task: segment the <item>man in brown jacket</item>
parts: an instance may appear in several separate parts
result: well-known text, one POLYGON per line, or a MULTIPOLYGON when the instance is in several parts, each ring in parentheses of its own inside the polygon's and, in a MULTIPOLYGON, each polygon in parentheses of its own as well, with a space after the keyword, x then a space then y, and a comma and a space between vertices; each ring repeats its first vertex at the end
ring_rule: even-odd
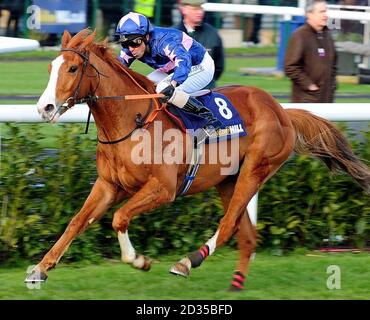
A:
POLYGON ((293 34, 288 45, 285 58, 285 73, 292 81, 292 91, 291 102, 301 102, 328 103, 333 102, 336 85, 336 57, 335 46, 327 26, 328 17, 327 14, 327 6, 325 0, 308 0, 306 7, 306 24, 297 29, 293 34))

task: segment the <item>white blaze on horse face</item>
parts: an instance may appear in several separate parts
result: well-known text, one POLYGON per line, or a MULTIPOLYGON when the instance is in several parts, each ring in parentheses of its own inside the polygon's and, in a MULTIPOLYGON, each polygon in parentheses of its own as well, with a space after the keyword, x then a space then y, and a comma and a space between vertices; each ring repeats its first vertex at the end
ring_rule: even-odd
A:
POLYGON ((60 68, 64 61, 63 55, 59 55, 56 59, 52 61, 51 66, 52 64, 51 72, 48 84, 45 90, 39 100, 37 104, 38 111, 40 114, 44 112, 46 106, 50 104, 54 106, 55 107, 60 107, 56 105, 56 87, 60 68))
POLYGON ((213 237, 206 242, 206 244, 209 248, 209 255, 210 255, 215 251, 216 247, 217 240, 219 232, 219 230, 217 230, 217 231, 213 237))
POLYGON ((135 260, 136 256, 135 250, 132 245, 128 236, 128 230, 124 233, 123 233, 119 231, 118 233, 118 237, 121 250, 121 258, 123 262, 127 263, 131 263, 135 260))

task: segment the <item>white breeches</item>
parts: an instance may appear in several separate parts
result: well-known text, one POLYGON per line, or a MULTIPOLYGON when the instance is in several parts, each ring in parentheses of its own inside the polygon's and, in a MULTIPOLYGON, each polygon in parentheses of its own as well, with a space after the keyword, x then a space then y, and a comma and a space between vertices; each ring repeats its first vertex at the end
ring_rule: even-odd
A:
MULTIPOLYGON (((203 89, 205 87, 210 83, 214 76, 215 69, 214 62, 211 56, 206 52, 202 61, 200 64, 192 67, 188 77, 185 81, 176 88, 176 90, 182 91, 188 94, 190 94, 203 89)), ((148 75, 147 77, 156 84, 156 93, 161 91, 170 84, 173 74, 169 75, 161 71, 156 70, 148 75)))

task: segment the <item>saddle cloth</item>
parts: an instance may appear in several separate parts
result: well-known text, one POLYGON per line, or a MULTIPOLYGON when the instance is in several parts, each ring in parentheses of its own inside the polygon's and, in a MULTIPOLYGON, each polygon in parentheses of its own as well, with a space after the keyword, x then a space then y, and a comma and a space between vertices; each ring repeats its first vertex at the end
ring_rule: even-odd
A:
MULTIPOLYGON (((208 108, 213 114, 217 118, 223 123, 222 128, 217 131, 217 137, 212 137, 206 142, 210 143, 232 138, 246 136, 247 134, 244 124, 238 112, 226 96, 212 91, 202 91, 207 93, 200 96, 196 94, 193 95, 208 108)), ((180 108, 170 105, 167 111, 180 118, 187 130, 193 133, 207 125, 208 121, 201 117, 185 111, 180 108)))

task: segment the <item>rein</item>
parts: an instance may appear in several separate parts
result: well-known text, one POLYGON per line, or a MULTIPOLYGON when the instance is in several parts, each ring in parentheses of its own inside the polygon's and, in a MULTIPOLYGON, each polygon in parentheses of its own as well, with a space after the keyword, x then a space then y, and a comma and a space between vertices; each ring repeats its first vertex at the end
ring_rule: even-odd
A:
MULTIPOLYGON (((67 105, 62 105, 57 112, 63 107, 68 109, 72 108, 75 104, 84 103, 89 103, 94 104, 96 101, 105 99, 116 100, 128 100, 149 99, 153 99, 149 106, 148 110, 143 118, 141 113, 137 113, 135 121, 137 126, 133 130, 123 137, 112 141, 105 141, 101 140, 97 137, 98 142, 102 144, 115 144, 125 140, 131 136, 135 130, 142 128, 147 128, 155 119, 160 111, 161 111, 165 108, 165 104, 160 105, 157 99, 165 96, 160 93, 151 94, 137 82, 131 74, 126 69, 122 69, 126 74, 139 88, 143 90, 146 94, 138 95, 110 96, 98 96, 94 94, 100 86, 100 76, 108 77, 99 71, 93 64, 89 62, 89 57, 81 52, 71 48, 62 48, 61 51, 69 51, 78 54, 83 60, 83 65, 81 75, 76 89, 73 95, 66 100, 67 105), (79 93, 82 82, 82 80, 88 65, 90 65, 97 72, 98 78, 98 83, 92 94, 79 99, 77 97, 79 93), (153 101, 154 99, 155 108, 153 111, 153 101)), ((91 110, 90 108, 86 125, 85 134, 87 134, 91 116, 91 110)))

